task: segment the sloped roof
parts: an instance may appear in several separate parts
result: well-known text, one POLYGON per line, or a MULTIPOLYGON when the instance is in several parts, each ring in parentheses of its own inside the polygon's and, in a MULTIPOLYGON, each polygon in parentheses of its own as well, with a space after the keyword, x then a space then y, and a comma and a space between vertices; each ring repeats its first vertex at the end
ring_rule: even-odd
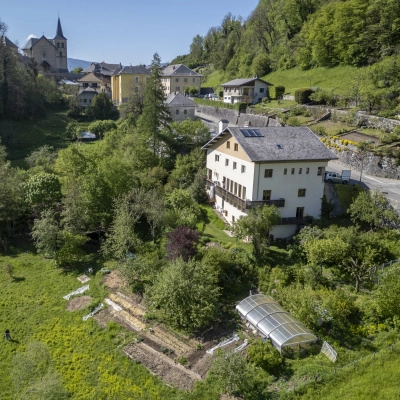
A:
POLYGON ((180 93, 171 93, 167 96, 166 103, 168 106, 181 107, 197 107, 196 103, 195 103, 187 97, 180 93))
POLYGON ((180 75, 197 76, 203 76, 194 71, 187 67, 183 64, 173 64, 175 65, 170 65, 166 67, 162 70, 162 75, 165 76, 172 76, 177 75, 182 76, 180 75))
POLYGON ((103 82, 103 79, 100 78, 93 73, 90 73, 86 75, 78 80, 78 82, 94 82, 99 83, 103 82))
POLYGON ((128 74, 145 74, 150 75, 151 73, 151 71, 143 65, 138 65, 136 66, 126 66, 121 69, 121 68, 118 69, 113 72, 113 75, 128 74))
POLYGON ((32 48, 34 44, 36 44, 37 41, 39 41, 39 38, 30 38, 23 47, 23 49, 28 49, 32 48))
POLYGON ((110 75, 116 70, 119 68, 123 68, 121 64, 111 64, 103 62, 97 63, 98 62, 93 62, 90 66, 83 70, 84 73, 97 72, 98 72, 104 75, 110 75))
POLYGON ((54 45, 51 41, 51 39, 46 38, 43 34, 42 37, 38 38, 30 38, 23 48, 23 50, 27 49, 28 50, 32 48, 35 45, 41 40, 43 39, 47 41, 50 45, 54 47, 54 45))
POLYGON ((263 80, 256 77, 252 77, 254 78, 249 78, 235 79, 220 85, 223 87, 226 86, 232 87, 245 86, 250 84, 254 84, 255 81, 259 81, 266 84, 270 86, 274 86, 272 84, 268 82, 263 80))
POLYGON ((207 148, 218 141, 223 136, 230 133, 237 141, 252 162, 270 162, 324 160, 330 160, 337 159, 336 155, 328 149, 308 127, 269 127, 252 128, 236 127, 229 127, 215 137, 202 147, 207 148))
POLYGON ((18 49, 18 46, 16 45, 10 40, 5 36, 1 36, 0 39, 0 43, 5 46, 13 48, 18 49))

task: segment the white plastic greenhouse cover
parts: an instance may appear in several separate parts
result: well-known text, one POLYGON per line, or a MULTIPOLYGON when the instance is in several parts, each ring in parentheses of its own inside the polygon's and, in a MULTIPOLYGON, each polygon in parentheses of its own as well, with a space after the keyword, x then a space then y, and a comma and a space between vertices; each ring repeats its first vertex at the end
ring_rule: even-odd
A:
POLYGON ((316 341, 317 337, 310 332, 303 324, 293 317, 276 301, 271 297, 261 294, 256 294, 248 297, 240 302, 236 307, 239 314, 243 317, 252 325, 260 331, 262 335, 271 339, 275 347, 280 351, 285 347, 297 345, 316 341))

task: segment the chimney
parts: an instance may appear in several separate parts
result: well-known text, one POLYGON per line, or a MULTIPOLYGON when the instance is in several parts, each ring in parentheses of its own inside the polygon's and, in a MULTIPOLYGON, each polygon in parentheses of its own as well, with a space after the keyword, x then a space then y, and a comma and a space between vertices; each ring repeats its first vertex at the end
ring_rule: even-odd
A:
POLYGON ((225 119, 223 119, 219 121, 219 125, 218 132, 220 133, 224 131, 228 126, 229 125, 229 121, 225 119))

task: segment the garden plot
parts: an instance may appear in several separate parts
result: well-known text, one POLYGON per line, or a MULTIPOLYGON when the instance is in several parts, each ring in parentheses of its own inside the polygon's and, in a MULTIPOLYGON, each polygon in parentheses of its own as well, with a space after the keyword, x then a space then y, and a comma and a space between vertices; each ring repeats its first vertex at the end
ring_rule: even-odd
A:
POLYGON ((177 364, 167 356, 155 350, 151 347, 144 343, 138 343, 136 344, 131 344, 125 347, 124 352, 133 360, 138 361, 144 365, 152 373, 158 376, 167 384, 174 387, 177 387, 182 390, 192 390, 196 381, 201 379, 201 376, 195 372, 190 370, 179 364, 177 364))

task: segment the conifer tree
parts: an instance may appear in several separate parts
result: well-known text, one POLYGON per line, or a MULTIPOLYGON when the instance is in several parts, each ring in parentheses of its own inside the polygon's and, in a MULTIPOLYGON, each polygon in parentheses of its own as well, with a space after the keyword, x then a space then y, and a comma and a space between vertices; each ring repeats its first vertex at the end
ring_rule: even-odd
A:
POLYGON ((159 55, 155 52, 151 65, 151 74, 146 85, 143 112, 138 121, 138 131, 148 142, 153 151, 154 160, 159 153, 160 147, 160 134, 163 129, 169 129, 169 123, 171 119, 169 111, 165 102, 166 98, 162 85, 161 62, 159 55))

